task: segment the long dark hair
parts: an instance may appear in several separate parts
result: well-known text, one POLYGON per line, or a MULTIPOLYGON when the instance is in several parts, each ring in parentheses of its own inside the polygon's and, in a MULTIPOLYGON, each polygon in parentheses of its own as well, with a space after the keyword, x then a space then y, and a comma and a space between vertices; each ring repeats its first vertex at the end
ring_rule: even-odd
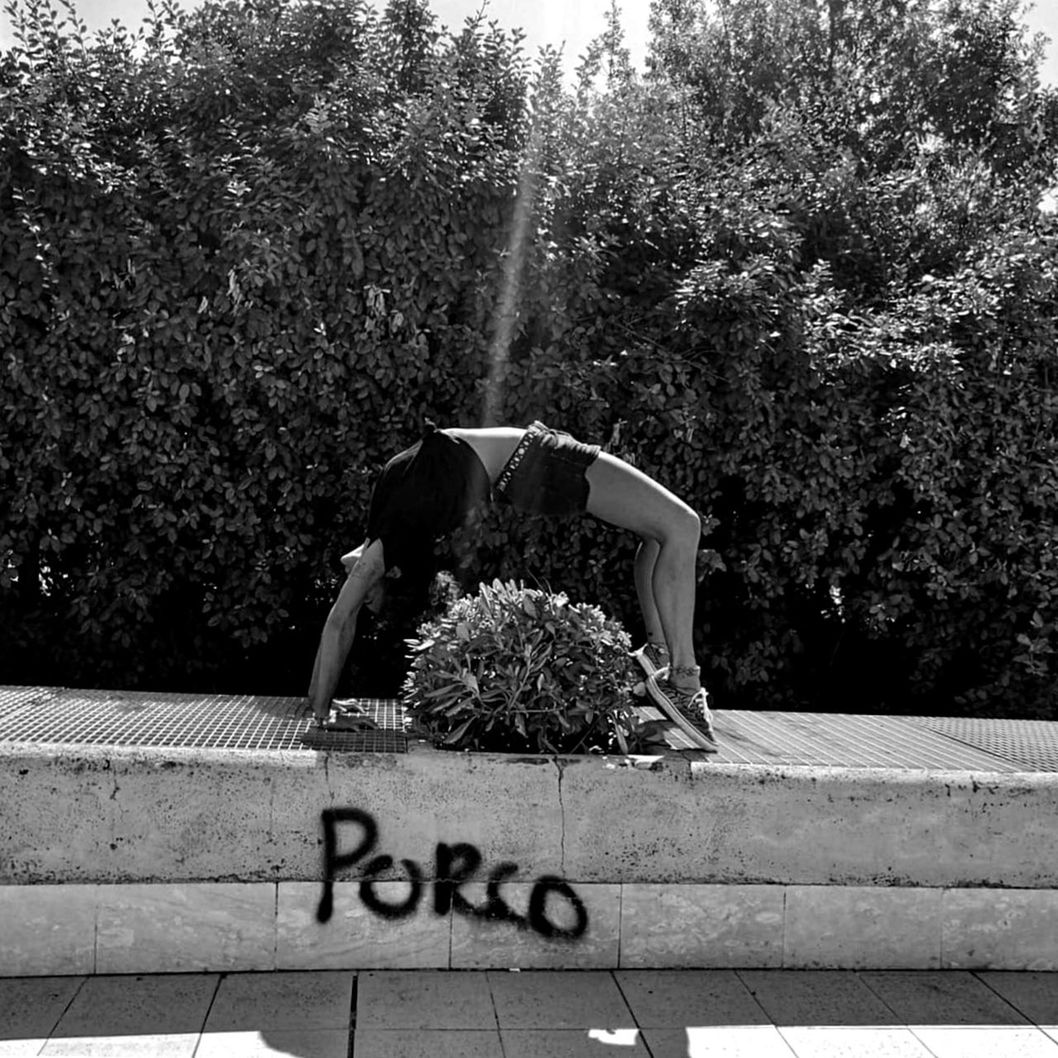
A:
POLYGON ((429 620, 445 610, 462 593, 454 576, 448 571, 435 571, 431 569, 412 576, 403 573, 399 578, 384 578, 382 584, 382 600, 377 613, 377 625, 380 630, 389 627, 397 628, 409 635, 424 621, 429 620))
POLYGON ((427 578, 384 578, 380 604, 366 621, 363 636, 358 635, 356 648, 350 661, 349 685, 361 697, 398 698, 408 667, 406 640, 412 637, 422 623, 442 613, 462 593, 453 575, 445 571, 427 578))

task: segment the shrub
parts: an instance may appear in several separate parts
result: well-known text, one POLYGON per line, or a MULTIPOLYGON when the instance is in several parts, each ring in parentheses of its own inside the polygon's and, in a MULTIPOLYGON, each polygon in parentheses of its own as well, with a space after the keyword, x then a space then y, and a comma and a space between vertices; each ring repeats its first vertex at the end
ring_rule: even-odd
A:
POLYGON ((439 619, 421 625, 418 638, 408 640, 412 660, 404 688, 406 710, 437 743, 445 747, 505 751, 569 753, 594 749, 628 751, 635 727, 630 698, 629 638, 619 624, 594 605, 570 603, 567 596, 496 580, 489 586, 482 584, 477 595, 457 599, 439 619))
MULTIPOLYGON (((650 73, 640 80, 626 63, 615 19, 585 60, 572 94, 555 51, 530 62, 520 39, 475 16, 456 37, 440 32, 425 1, 295 0, 208 0, 191 13, 163 0, 142 30, 88 34, 65 0, 11 0, 12 45, 0 54, 0 682, 302 694, 321 625, 344 573, 336 557, 362 541, 372 479, 387 459, 416 439, 424 416, 448 426, 549 421, 649 472, 703 515, 710 566, 698 585, 694 644, 719 707, 958 712, 1037 718, 1058 709, 1057 417, 1058 219, 1036 207, 1058 174, 1058 91, 1039 88, 1033 49, 1016 27, 1015 0, 920 3, 913 15, 873 1, 837 20, 800 0, 731 0, 720 20, 710 0, 656 0, 650 73)), ((554 583, 638 628, 630 537, 588 519, 557 524, 493 509, 453 556, 463 585, 517 577, 554 583)), ((356 642, 353 693, 394 696, 404 679, 396 620, 356 642)))

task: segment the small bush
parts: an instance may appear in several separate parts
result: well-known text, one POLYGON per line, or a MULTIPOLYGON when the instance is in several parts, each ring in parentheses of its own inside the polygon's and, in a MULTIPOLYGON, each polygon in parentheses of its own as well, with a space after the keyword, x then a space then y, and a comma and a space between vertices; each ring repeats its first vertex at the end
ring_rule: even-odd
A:
POLYGON ((457 599, 440 618, 421 625, 418 638, 408 640, 412 661, 404 686, 405 705, 411 717, 440 745, 452 748, 544 753, 567 753, 601 750, 627 751, 635 729, 630 692, 629 637, 618 623, 591 604, 571 604, 566 596, 497 580, 490 586, 482 584, 477 595, 457 599))

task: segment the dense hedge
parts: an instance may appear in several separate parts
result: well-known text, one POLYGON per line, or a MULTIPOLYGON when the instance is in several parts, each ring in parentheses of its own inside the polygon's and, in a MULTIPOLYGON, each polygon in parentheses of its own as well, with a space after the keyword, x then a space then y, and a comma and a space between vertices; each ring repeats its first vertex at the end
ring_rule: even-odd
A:
MULTIPOLYGON (((633 74, 612 21, 568 90, 556 54, 527 59, 517 38, 479 20, 447 37, 415 0, 375 13, 361 0, 211 2, 189 16, 163 7, 136 36, 119 27, 92 37, 36 0, 21 7, 18 43, 0 56, 0 495, 0 681, 302 693, 343 552, 362 537, 371 479, 384 459, 415 439, 422 417, 463 425, 542 418, 607 446, 665 481, 704 514, 697 640, 718 705, 1051 714, 1055 682, 1058 481, 1053 370, 1058 229, 1036 204, 1055 176, 1056 100, 1035 83, 1035 59, 1005 2, 934 3, 932 17, 895 28, 882 5, 853 30, 784 21, 794 2, 733 1, 724 33, 746 32, 741 48, 720 49, 706 4, 656 4, 649 76, 633 74), (797 70, 774 59, 793 32, 828 59, 797 70)), ((463 580, 536 579, 636 623, 630 564, 635 542, 587 521, 560 527, 493 513, 451 547, 463 580)), ((399 629, 388 628, 358 661, 357 689, 385 694, 400 684, 399 629)))

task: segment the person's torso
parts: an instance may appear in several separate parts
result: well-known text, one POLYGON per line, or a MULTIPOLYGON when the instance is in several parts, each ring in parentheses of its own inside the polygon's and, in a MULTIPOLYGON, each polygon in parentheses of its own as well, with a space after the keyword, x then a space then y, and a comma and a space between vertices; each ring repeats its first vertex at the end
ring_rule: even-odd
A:
POLYGON ((490 484, 494 484, 520 441, 526 432, 524 428, 509 427, 477 428, 445 428, 443 432, 466 442, 474 451, 487 473, 490 484))

